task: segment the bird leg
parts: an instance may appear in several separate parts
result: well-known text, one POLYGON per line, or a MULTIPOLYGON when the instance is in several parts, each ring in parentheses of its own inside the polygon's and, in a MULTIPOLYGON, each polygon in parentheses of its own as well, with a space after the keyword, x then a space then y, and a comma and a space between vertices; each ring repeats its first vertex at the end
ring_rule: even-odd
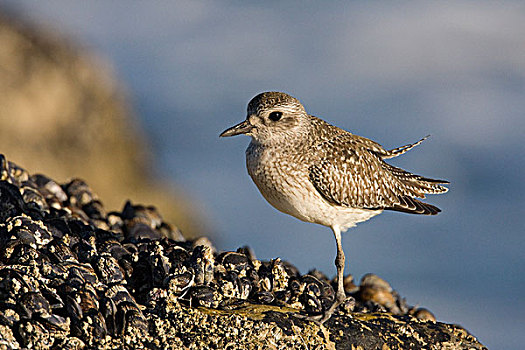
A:
POLYGON ((339 305, 341 305, 346 299, 346 295, 343 284, 345 261, 345 257, 344 252, 342 246, 341 232, 338 226, 332 227, 336 241, 337 248, 337 252, 336 256, 335 263, 337 270, 337 286, 336 297, 334 302, 330 308, 323 314, 323 316, 319 322, 322 324, 330 318, 339 305))
POLYGON ((343 284, 344 274, 345 260, 345 256, 342 245, 341 233, 339 227, 334 227, 333 230, 336 241, 337 247, 337 253, 335 263, 337 270, 337 286, 336 301, 341 303, 346 299, 346 295, 343 284))
POLYGON ((337 270, 337 286, 336 297, 334 302, 329 309, 325 311, 322 315, 318 316, 312 316, 302 317, 302 318, 320 323, 322 324, 331 318, 336 309, 346 300, 346 294, 344 288, 343 281, 345 262, 345 257, 342 245, 341 233, 340 228, 336 226, 332 228, 336 240, 337 248, 337 253, 335 263, 337 270))

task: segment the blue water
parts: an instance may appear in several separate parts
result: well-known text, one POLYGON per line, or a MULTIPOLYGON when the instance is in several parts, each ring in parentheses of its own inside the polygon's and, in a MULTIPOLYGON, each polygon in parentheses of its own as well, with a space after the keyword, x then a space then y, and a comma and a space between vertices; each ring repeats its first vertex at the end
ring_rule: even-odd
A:
POLYGON ((249 244, 260 259, 280 257, 294 263, 304 272, 315 267, 333 276, 334 242, 329 228, 301 222, 276 211, 266 203, 249 178, 244 167, 244 152, 249 138, 218 139, 219 132, 245 118, 246 102, 261 90, 283 90, 299 98, 310 112, 357 134, 377 140, 388 148, 415 141, 429 133, 433 136, 422 145, 391 163, 424 175, 451 180, 449 194, 427 198, 443 210, 437 217, 422 217, 387 212, 351 230, 343 239, 348 271, 358 278, 371 271, 388 280, 412 304, 419 304, 432 310, 440 321, 461 323, 491 349, 520 349, 525 342, 525 245, 524 241, 525 147, 523 143, 525 124, 525 6, 517 2, 395 2, 335 2, 320 5, 310 2, 271 2, 261 5, 240 2, 152 2, 14 1, 2 1, 35 21, 46 23, 76 39, 111 62, 118 77, 124 82, 138 115, 140 127, 147 132, 161 176, 171 179, 197 201, 214 232, 216 246, 226 250, 249 244))

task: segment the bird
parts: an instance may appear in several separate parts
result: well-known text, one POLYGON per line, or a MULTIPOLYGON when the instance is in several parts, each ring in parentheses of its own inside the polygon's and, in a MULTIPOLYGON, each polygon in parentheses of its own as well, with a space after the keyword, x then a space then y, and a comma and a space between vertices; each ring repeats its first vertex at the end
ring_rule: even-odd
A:
POLYGON ((252 137, 246 152, 246 166, 250 176, 264 198, 275 208, 300 220, 329 227, 333 231, 337 249, 335 264, 337 271, 336 282, 337 288, 335 300, 331 307, 314 320, 323 323, 331 317, 335 309, 347 299, 343 284, 345 261, 341 233, 361 222, 365 221, 387 210, 424 215, 435 215, 441 210, 433 205, 420 201, 428 194, 439 194, 447 192, 448 188, 444 186, 448 181, 429 178, 414 174, 389 164, 385 160, 400 156, 423 142, 428 136, 416 142, 392 149, 385 149, 379 143, 344 130, 308 113, 299 100, 283 92, 270 91, 258 94, 248 103, 246 119, 222 132, 219 137, 229 137, 243 134, 252 137))

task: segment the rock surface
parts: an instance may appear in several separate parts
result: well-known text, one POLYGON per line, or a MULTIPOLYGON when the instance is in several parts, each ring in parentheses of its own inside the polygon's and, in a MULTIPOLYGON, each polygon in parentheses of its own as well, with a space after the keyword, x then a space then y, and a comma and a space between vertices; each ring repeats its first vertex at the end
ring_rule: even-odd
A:
POLYGON ((76 179, 62 185, 43 175, 29 173, 0 155, 0 348, 129 349, 139 348, 160 349, 486 349, 476 339, 460 326, 437 322, 428 310, 412 307, 385 281, 376 275, 366 274, 357 286, 350 275, 344 280, 348 299, 324 326, 307 319, 328 309, 334 300, 334 282, 315 269, 302 276, 291 263, 280 260, 258 261, 248 247, 239 248, 236 252, 217 252, 208 239, 185 240, 178 229, 166 223, 155 208, 127 203, 120 212, 106 212, 102 203, 85 182, 76 179))

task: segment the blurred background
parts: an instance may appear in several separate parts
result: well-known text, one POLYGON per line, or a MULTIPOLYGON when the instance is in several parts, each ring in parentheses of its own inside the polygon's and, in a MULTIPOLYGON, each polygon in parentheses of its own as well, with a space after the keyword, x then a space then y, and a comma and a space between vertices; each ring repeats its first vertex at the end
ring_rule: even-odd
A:
POLYGON ((343 237, 348 272, 359 280, 364 273, 373 272, 387 280, 407 301, 430 309, 440 321, 459 323, 491 349, 519 349, 525 341, 525 229, 524 220, 525 168, 525 4, 521 2, 412 2, 366 1, 321 3, 300 1, 253 3, 238 1, 112 2, 2 0, 0 22, 0 153, 32 172, 44 172, 62 181, 71 176, 85 177, 109 209, 120 209, 127 197, 137 202, 157 205, 168 220, 180 227, 187 236, 209 235, 220 250, 233 250, 245 244, 253 248, 259 259, 283 258, 293 263, 304 273, 314 267, 334 277, 335 243, 330 229, 298 221, 273 209, 261 196, 245 171, 244 152, 250 138, 218 139, 218 133, 245 118, 246 103, 257 93, 269 90, 285 91, 300 99, 308 112, 343 128, 392 148, 432 135, 424 144, 390 163, 426 176, 451 180, 449 194, 427 198, 444 211, 434 218, 387 212, 351 230, 343 237), (43 65, 33 62, 38 55, 43 65))

